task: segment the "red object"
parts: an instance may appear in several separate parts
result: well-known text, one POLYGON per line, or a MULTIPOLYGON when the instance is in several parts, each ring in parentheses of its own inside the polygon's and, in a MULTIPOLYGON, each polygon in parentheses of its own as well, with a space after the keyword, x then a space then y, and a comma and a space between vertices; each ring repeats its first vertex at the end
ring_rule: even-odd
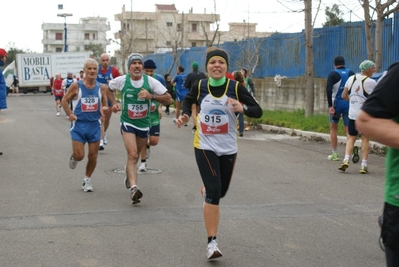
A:
POLYGON ((0 55, 1 57, 6 56, 7 56, 7 51, 1 48, 0 49, 0 55))
POLYGON ((234 76, 229 72, 226 72, 226 76, 225 74, 226 78, 232 79, 230 80, 234 80, 234 76))

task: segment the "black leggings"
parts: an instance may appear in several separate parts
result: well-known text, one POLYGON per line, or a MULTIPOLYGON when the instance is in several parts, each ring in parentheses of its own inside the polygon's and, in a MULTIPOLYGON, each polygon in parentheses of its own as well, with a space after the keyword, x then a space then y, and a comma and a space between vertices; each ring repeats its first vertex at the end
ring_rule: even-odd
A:
POLYGON ((399 266, 399 207, 397 207, 387 203, 385 203, 384 206, 382 227, 381 234, 383 241, 385 247, 386 261, 388 267, 394 267, 399 266))
POLYGON ((210 204, 217 205, 219 204, 221 198, 225 196, 228 190, 232 176, 235 164, 237 154, 217 156, 214 152, 207 150, 202 150, 195 148, 195 155, 198 168, 206 190, 206 195, 205 202, 210 204))

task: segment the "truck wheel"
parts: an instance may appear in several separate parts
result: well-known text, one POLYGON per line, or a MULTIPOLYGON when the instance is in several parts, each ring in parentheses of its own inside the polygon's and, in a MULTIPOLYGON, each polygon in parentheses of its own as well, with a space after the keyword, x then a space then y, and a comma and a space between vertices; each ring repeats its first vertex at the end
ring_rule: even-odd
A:
POLYGON ((23 94, 27 94, 28 92, 28 90, 23 90, 23 94))
POLYGON ((37 89, 33 91, 33 94, 37 94, 39 91, 37 89))

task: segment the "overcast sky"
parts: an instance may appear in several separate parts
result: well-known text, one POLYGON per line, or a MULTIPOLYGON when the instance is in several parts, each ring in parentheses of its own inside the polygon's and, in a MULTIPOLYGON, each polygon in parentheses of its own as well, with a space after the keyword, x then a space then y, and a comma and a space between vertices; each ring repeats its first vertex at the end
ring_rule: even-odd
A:
MULTIPOLYGON (((214 0, 193 1, 181 0, 148 0, 144 1, 118 0, 68 0, 42 0, 38 1, 16 0, 10 0, 3 7, 0 19, 0 49, 14 47, 25 50, 29 49, 35 52, 43 52, 42 43, 43 34, 41 28, 42 23, 64 23, 64 18, 56 16, 61 12, 58 8, 58 4, 62 4, 64 8, 62 12, 72 13, 73 17, 67 17, 67 23, 79 23, 79 18, 94 16, 106 17, 110 23, 112 29, 107 33, 109 38, 113 38, 113 32, 119 31, 119 22, 114 21, 114 14, 121 13, 123 4, 125 4, 126 10, 155 12, 155 4, 174 4, 179 11, 187 13, 191 7, 194 13, 215 13, 214 0)), ((221 15, 221 30, 227 31, 229 22, 240 22, 244 20, 251 23, 257 23, 257 31, 300 32, 304 27, 304 15, 301 11, 304 7, 303 1, 295 0, 273 0, 249 1, 245 4, 243 0, 216 0, 216 13, 221 15)), ((317 17, 315 27, 321 27, 326 20, 324 10, 336 3, 340 8, 346 21, 358 21, 363 20, 363 12, 358 0, 322 0, 321 9, 317 17)), ((107 51, 112 53, 119 48, 114 44, 107 47, 107 51)), ((313 0, 313 16, 315 15, 317 0, 313 0)))

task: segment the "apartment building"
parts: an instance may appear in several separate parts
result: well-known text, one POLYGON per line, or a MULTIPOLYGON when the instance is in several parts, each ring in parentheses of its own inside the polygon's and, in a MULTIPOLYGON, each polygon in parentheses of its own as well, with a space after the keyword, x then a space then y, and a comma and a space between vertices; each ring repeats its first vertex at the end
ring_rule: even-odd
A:
MULTIPOLYGON (((103 17, 87 17, 85 18, 81 18, 79 24, 68 24, 66 18, 67 38, 68 51, 73 52, 90 50, 90 45, 100 45, 106 52, 106 46, 110 44, 110 42, 107 38, 106 34, 110 29, 110 25, 107 18, 103 17)), ((65 23, 42 23, 43 39, 42 38, 43 52, 64 52, 64 41, 65 35, 64 33, 65 23)))

